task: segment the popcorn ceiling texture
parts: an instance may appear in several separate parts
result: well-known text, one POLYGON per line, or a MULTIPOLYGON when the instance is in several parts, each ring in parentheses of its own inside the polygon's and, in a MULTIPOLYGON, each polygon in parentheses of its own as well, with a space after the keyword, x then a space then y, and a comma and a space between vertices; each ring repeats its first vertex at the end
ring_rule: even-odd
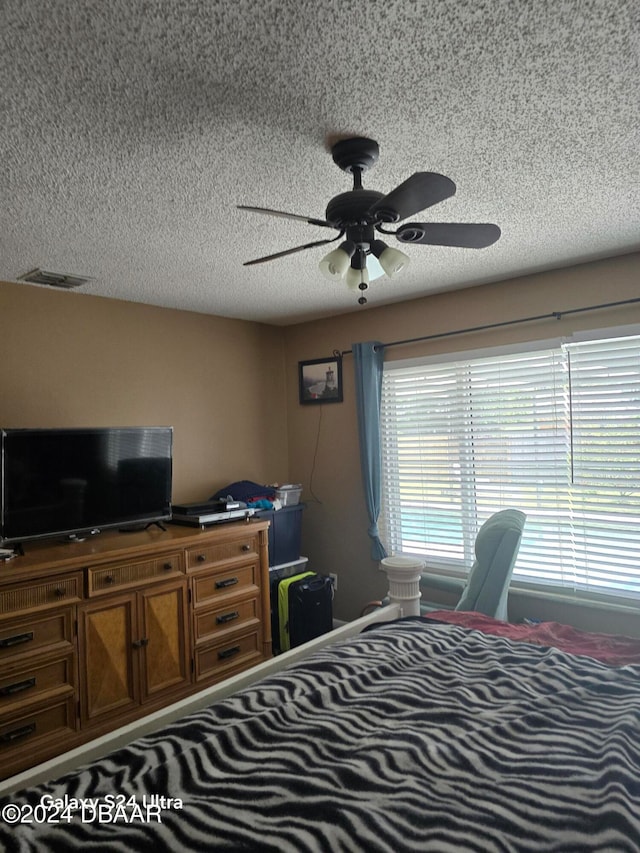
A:
POLYGON ((330 197, 351 188, 351 179, 332 162, 327 141, 333 133, 372 136, 380 145, 380 161, 364 175, 364 187, 386 193, 416 170, 437 171, 455 180, 458 194, 412 219, 428 221, 497 222, 504 233, 498 244, 484 250, 403 246, 412 263, 399 279, 372 282, 369 307, 640 249, 640 5, 634 0, 410 0, 217 2, 213 0, 72 0, 4 0, 0 5, 0 279, 14 280, 34 267, 92 277, 81 292, 175 308, 281 324, 362 309, 343 283, 328 282, 317 270, 324 246, 247 269, 241 262, 336 234, 328 229, 236 210, 236 204, 263 206, 322 219, 330 197))

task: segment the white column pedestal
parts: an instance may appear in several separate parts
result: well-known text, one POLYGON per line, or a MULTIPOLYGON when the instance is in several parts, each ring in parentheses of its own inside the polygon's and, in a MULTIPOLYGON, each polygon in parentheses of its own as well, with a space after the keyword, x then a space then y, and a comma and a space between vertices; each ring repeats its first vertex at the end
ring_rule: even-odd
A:
POLYGON ((381 567, 386 572, 389 583, 389 597, 392 603, 400 604, 403 616, 420 616, 420 576, 426 566, 426 562, 420 558, 407 556, 393 556, 381 559, 381 567))

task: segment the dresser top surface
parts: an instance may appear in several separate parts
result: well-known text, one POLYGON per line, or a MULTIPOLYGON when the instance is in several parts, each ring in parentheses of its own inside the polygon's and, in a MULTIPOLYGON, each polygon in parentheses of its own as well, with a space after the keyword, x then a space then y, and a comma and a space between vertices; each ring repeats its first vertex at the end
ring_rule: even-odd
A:
POLYGON ((104 531, 80 541, 63 542, 55 541, 42 541, 26 543, 23 554, 0 563, 0 586, 8 584, 107 562, 134 559, 169 550, 196 547, 204 542, 225 542, 266 531, 269 526, 269 521, 250 519, 212 525, 202 529, 174 524, 167 524, 164 530, 157 526, 152 526, 145 530, 128 532, 114 531, 104 531))

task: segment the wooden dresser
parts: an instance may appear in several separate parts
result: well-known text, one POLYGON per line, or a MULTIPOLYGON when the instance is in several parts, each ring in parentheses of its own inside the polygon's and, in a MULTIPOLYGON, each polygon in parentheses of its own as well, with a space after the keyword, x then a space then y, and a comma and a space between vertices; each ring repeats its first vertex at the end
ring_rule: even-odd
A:
POLYGON ((271 654, 267 521, 240 521, 201 529, 172 525, 131 533, 102 533, 83 542, 26 544, 24 555, 0 564, 0 778, 7 777, 267 659, 271 654))

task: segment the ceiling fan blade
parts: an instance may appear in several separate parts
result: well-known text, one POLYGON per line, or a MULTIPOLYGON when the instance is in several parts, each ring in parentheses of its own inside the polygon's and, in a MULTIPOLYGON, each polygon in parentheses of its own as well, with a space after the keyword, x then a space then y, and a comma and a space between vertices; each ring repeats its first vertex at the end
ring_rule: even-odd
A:
POLYGON ((369 209, 368 213, 374 215, 379 222, 398 222, 454 195, 456 191, 456 184, 450 179, 437 173, 427 172, 416 172, 388 194, 379 200, 369 209))
POLYGON ((305 216, 287 213, 266 208, 241 205, 237 205, 238 209, 265 214, 278 217, 305 222, 309 224, 328 227, 335 229, 337 226, 327 221, 305 216))
POLYGON ((485 248, 497 241, 501 235, 501 230, 497 225, 486 223, 407 223, 394 232, 399 242, 469 248, 485 248))
POLYGON ((342 237, 344 232, 340 232, 339 237, 312 242, 255 259, 243 263, 244 266, 254 265, 265 262, 292 254, 317 246, 324 245, 334 242, 342 237))

